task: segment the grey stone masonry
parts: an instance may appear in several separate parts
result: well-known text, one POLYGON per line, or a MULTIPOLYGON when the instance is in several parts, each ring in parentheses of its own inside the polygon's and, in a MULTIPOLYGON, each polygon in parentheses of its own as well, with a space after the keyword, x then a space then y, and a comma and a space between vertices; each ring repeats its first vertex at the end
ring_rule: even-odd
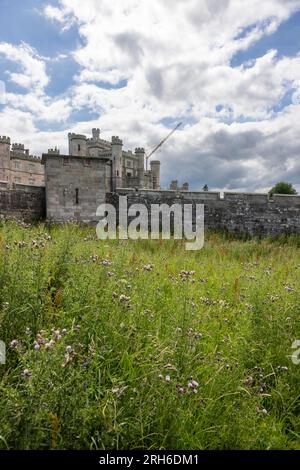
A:
POLYGON ((191 204, 195 207, 196 204, 204 204, 205 220, 205 228, 209 229, 226 231, 232 234, 241 235, 246 234, 246 235, 262 237, 267 236, 275 236, 284 233, 296 233, 300 234, 300 196, 279 195, 275 195, 270 199, 267 194, 247 193, 224 193, 224 198, 217 192, 195 192, 164 190, 159 191, 149 190, 118 189, 117 193, 107 194, 107 202, 112 203, 118 210, 118 199, 120 195, 128 195, 128 205, 139 203, 145 204, 150 212, 151 204, 167 204, 170 206, 175 203, 184 204, 191 204))
POLYGON ((97 221, 96 214, 97 207, 105 201, 105 187, 106 167, 107 159, 96 157, 69 156, 65 155, 43 154, 42 162, 45 166, 45 178, 46 196, 47 219, 59 222, 62 222, 74 220, 83 222, 92 223, 97 221))
POLYGON ((0 218, 13 218, 26 221, 31 221, 44 219, 46 214, 45 197, 45 188, 41 187, 22 185, 16 184, 12 186, 6 183, 0 183, 0 218))

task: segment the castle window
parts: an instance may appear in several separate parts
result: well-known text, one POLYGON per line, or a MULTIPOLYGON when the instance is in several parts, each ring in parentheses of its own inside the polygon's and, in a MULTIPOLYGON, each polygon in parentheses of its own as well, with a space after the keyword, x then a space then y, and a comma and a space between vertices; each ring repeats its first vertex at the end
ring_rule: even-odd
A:
POLYGON ((21 169, 21 162, 19 161, 15 161, 15 169, 21 169))
POLYGON ((79 143, 78 145, 78 151, 82 150, 81 149, 81 145, 79 143))
POLYGON ((19 177, 15 177, 15 181, 14 179, 15 183, 19 184, 20 182, 21 184, 21 178, 19 177))
POLYGON ((75 190, 75 200, 77 206, 79 203, 79 190, 77 187, 75 190))
POLYGON ((29 185, 34 185, 35 183, 35 179, 31 178, 29 180, 29 185))
POLYGON ((117 178, 119 175, 119 171, 117 169, 117 178))

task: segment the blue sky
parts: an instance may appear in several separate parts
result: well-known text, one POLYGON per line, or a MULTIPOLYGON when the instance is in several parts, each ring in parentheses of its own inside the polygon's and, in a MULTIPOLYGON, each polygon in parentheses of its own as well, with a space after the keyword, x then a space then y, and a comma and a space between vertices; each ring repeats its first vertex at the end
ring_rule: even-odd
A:
POLYGON ((12 135, 13 140, 24 140, 37 153, 45 152, 45 147, 57 144, 66 150, 66 135, 69 130, 87 132, 97 124, 107 139, 113 134, 120 134, 127 148, 138 146, 153 148, 179 121, 184 124, 161 150, 163 182, 166 186, 176 175, 180 180, 188 180, 193 188, 198 189, 205 184, 214 189, 231 189, 264 190, 276 180, 289 178, 294 185, 299 185, 300 168, 298 164, 299 144, 295 123, 299 112, 300 68, 300 0, 265 0, 263 9, 259 0, 222 0, 215 2, 204 0, 156 0, 152 2, 125 0, 121 5, 115 0, 23 0, 0 0, 0 79, 6 86, 6 102, 0 105, 0 134, 12 135), (244 139, 252 141, 252 147, 239 148, 244 139), (224 136, 221 146, 219 135, 224 136))

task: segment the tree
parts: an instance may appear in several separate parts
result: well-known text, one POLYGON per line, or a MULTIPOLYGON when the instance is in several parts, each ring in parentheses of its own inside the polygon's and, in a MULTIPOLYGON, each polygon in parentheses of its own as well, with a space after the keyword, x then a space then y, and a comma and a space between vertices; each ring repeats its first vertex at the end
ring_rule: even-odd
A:
POLYGON ((279 182, 269 191, 269 195, 271 196, 274 194, 288 194, 293 195, 297 194, 297 192, 295 188, 293 187, 291 183, 283 182, 279 182))

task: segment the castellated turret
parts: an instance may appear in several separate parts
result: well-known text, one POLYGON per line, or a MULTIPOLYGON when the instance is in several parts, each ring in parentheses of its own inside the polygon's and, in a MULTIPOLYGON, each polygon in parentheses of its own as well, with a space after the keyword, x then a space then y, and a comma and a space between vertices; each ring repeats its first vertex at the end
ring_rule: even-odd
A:
POLYGON ((121 139, 120 140, 118 136, 113 136, 111 142, 111 152, 112 164, 113 190, 115 191, 116 188, 122 188, 123 184, 123 166, 122 149, 123 143, 121 139))
POLYGON ((7 170, 9 169, 10 165, 10 138, 6 136, 0 136, 0 181, 6 181, 7 179, 7 170))
POLYGON ((25 153, 25 149, 24 144, 18 143, 13 143, 12 146, 12 151, 19 154, 23 154, 25 153))
POLYGON ((153 160, 150 162, 152 177, 153 185, 153 189, 160 189, 160 161, 158 160, 153 160))
POLYGON ((92 137, 95 142, 98 142, 100 138, 100 129, 93 128, 92 131, 92 137))
POLYGON ((72 156, 83 156, 83 157, 87 155, 87 137, 84 135, 72 133, 68 133, 69 145, 69 155, 72 156))
POLYGON ((145 149, 140 147, 139 147, 135 149, 135 154, 138 159, 138 186, 139 188, 143 188, 144 187, 144 183, 145 163, 145 149))
POLYGON ((2 136, 0 136, 0 144, 9 144, 10 146, 11 140, 10 142, 10 137, 2 136))
POLYGON ((55 145, 55 148, 53 149, 48 149, 48 154, 56 155, 60 155, 60 151, 55 145))
POLYGON ((5 136, 0 136, 0 155, 7 155, 9 159, 10 153, 10 148, 11 142, 9 137, 5 136))

